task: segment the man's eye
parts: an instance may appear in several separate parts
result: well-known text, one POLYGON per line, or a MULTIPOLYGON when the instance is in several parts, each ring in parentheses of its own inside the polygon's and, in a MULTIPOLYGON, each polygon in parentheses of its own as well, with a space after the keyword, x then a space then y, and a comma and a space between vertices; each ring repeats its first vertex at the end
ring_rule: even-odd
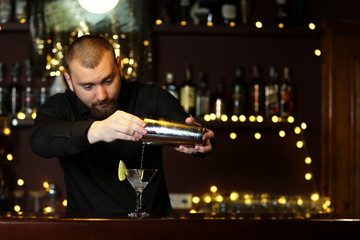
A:
POLYGON ((110 84, 114 81, 111 79, 109 79, 105 81, 105 84, 109 85, 110 84))
POLYGON ((92 87, 92 85, 83 85, 83 88, 87 90, 90 90, 92 87))

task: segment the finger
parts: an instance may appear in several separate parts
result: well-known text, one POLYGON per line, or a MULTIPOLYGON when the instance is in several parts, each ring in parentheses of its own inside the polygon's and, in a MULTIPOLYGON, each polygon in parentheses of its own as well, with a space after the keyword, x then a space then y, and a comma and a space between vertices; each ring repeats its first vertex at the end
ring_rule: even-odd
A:
POLYGON ((123 111, 117 111, 120 116, 129 121, 135 123, 143 128, 146 127, 146 122, 140 118, 136 116, 123 111))
POLYGON ((195 123, 195 119, 193 117, 189 117, 185 119, 185 121, 187 124, 191 124, 195 123))

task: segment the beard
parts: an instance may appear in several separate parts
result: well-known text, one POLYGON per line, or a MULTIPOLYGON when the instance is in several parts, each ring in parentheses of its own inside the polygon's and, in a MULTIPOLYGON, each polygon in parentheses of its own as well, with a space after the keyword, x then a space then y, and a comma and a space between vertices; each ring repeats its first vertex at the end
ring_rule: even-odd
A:
POLYGON ((91 116, 96 120, 103 120, 107 118, 111 115, 116 111, 118 110, 119 105, 117 101, 113 99, 111 99, 109 100, 101 101, 91 104, 90 113, 91 111, 91 116), (100 106, 104 104, 106 104, 106 106, 100 106))

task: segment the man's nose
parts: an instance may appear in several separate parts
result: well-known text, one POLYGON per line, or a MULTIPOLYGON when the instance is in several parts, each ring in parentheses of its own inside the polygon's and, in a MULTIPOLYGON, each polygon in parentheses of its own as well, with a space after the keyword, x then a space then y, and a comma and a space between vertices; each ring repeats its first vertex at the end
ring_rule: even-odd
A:
POLYGON ((99 86, 97 87, 96 96, 97 100, 102 101, 106 99, 107 99, 108 95, 106 90, 103 86, 99 86))

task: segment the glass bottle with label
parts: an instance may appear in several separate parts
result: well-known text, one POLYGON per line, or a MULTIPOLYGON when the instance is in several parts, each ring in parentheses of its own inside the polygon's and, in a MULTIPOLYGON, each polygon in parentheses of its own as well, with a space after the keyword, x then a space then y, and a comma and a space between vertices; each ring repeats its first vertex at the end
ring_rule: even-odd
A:
POLYGON ((40 87, 38 91, 38 94, 37 105, 40 106, 46 101, 49 96, 49 90, 46 76, 44 76, 41 78, 40 87))
POLYGON ((290 76, 290 69, 286 66, 283 70, 283 81, 281 85, 280 92, 280 98, 281 96, 280 103, 280 112, 282 119, 286 118, 290 116, 294 116, 294 87, 293 82, 290 76))
POLYGON ((260 73, 259 68, 257 65, 253 65, 253 71, 251 80, 249 86, 249 98, 250 110, 250 114, 255 116, 259 115, 263 116, 264 114, 264 104, 265 106, 264 99, 264 85, 262 81, 260 73))
POLYGON ((195 101, 196 97, 195 86, 192 79, 192 72, 191 67, 188 63, 185 68, 185 79, 180 89, 180 103, 186 112, 191 115, 195 115, 195 101))
POLYGON ((231 98, 232 96, 232 104, 231 111, 233 115, 237 115, 244 114, 245 107, 246 91, 246 83, 243 77, 243 68, 239 66, 237 66, 235 72, 235 77, 233 81, 231 89, 232 93, 231 98))
POLYGON ((223 21, 224 24, 232 26, 235 26, 237 22, 237 4, 235 0, 223 0, 221 6, 221 13, 223 21))
POLYGON ((208 81, 207 74, 203 72, 199 72, 199 81, 197 90, 196 95, 196 115, 197 117, 201 117, 205 115, 210 113, 210 92, 208 86, 208 81))
POLYGON ((278 73, 274 67, 270 67, 269 72, 269 78, 265 86, 265 114, 266 118, 271 119, 273 115, 274 116, 279 116, 280 110, 279 103, 280 105, 279 96, 278 73))
POLYGON ((166 80, 165 84, 162 85, 162 88, 172 94, 175 98, 179 99, 178 87, 175 85, 174 80, 175 82, 175 77, 174 73, 170 72, 167 72, 166 75, 166 80))
POLYGON ((12 67, 11 74, 11 78, 12 80, 10 85, 8 86, 7 91, 7 105, 8 111, 11 115, 15 115, 21 110, 22 96, 22 88, 19 82, 20 70, 20 64, 18 63, 14 63, 12 67))
POLYGON ((25 74, 26 76, 26 80, 25 87, 23 93, 22 113, 23 112, 25 113, 27 118, 31 117, 32 113, 35 112, 36 112, 36 102, 35 93, 32 84, 32 75, 30 63, 28 60, 25 64, 26 68, 25 74))
POLYGON ((0 3, 0 23, 4 23, 9 22, 12 16, 13 2, 13 0, 1 0, 0 3))
POLYGON ((216 120, 220 120, 222 115, 227 114, 227 102, 228 104, 227 97, 225 91, 225 82, 223 78, 219 78, 217 81, 215 94, 213 98, 213 110, 216 116, 216 120))

